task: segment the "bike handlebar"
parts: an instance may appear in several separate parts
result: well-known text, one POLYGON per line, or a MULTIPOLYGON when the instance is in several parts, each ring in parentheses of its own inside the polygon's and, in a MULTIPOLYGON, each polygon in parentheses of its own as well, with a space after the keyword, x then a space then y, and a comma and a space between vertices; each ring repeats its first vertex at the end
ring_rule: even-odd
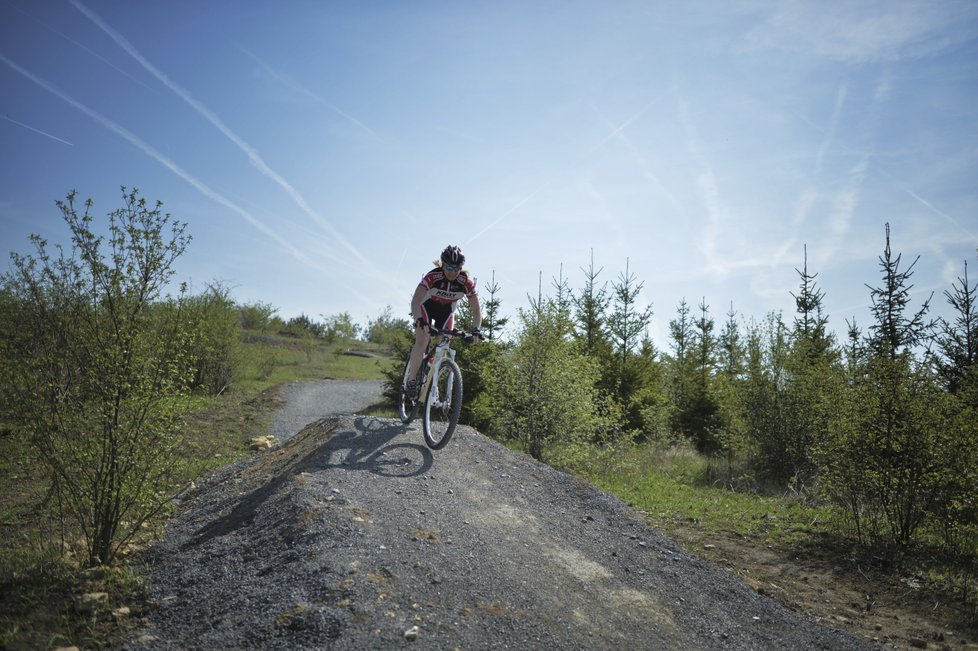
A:
MULTIPOLYGON (((438 335, 459 336, 468 341, 472 341, 476 337, 476 333, 466 331, 453 328, 451 329, 443 329, 429 323, 428 326, 429 334, 438 335)), ((477 335, 482 338, 481 332, 477 335)))

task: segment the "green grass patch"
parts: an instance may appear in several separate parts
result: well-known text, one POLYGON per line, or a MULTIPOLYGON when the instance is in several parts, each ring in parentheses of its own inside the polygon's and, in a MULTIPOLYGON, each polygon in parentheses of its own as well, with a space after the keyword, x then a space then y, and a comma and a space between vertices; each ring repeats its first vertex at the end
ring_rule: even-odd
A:
POLYGON ((665 447, 636 445, 610 452, 595 452, 587 463, 575 464, 577 472, 601 489, 613 494, 661 524, 692 524, 708 533, 732 532, 743 536, 760 537, 771 543, 793 544, 810 541, 813 535, 824 532, 830 517, 828 509, 807 504, 794 494, 772 497, 746 491, 734 491, 710 481, 710 461, 687 447, 665 447))
POLYGON ((351 380, 380 379, 384 370, 396 361, 391 360, 386 350, 374 344, 359 342, 342 342, 327 346, 316 342, 281 336, 262 335, 260 339, 253 335, 242 344, 239 363, 238 382, 247 384, 254 383, 278 384, 284 382, 330 379, 347 379, 351 380))

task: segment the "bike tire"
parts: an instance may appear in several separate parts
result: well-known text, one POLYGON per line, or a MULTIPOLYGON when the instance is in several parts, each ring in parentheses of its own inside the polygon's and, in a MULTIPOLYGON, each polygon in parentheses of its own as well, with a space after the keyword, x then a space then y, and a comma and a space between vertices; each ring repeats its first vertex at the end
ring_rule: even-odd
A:
MULTIPOLYGON (((407 382, 407 378, 409 362, 406 363, 403 371, 401 384, 398 390, 398 414, 401 421, 405 424, 411 423, 417 415, 419 408, 419 400, 410 398, 405 394, 404 387, 407 382)), ((418 385, 420 386, 422 381, 422 374, 420 368, 417 374, 418 385)))
POLYGON ((462 376, 459 368, 455 362, 449 359, 441 361, 435 376, 431 378, 431 384, 425 402, 423 417, 423 430, 425 441, 429 448, 437 450, 445 446, 453 435, 459 420, 462 402, 462 376), (451 391, 447 390, 451 385, 451 391))

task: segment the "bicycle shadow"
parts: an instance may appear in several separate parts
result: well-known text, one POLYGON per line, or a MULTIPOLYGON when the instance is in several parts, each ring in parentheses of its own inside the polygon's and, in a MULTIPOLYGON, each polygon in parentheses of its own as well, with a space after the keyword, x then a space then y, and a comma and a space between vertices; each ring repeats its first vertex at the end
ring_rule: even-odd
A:
POLYGON ((356 417, 353 430, 335 434, 315 458, 310 460, 306 471, 311 472, 318 470, 339 469, 367 471, 380 476, 405 478, 423 475, 429 471, 435 460, 429 448, 422 444, 405 442, 395 443, 390 442, 409 428, 399 423, 389 423, 370 417, 356 417))
POLYGON ((297 475, 337 469, 369 472, 382 477, 405 478, 426 474, 435 461, 428 447, 415 443, 392 443, 393 439, 408 429, 400 423, 387 423, 374 418, 361 416, 354 419, 353 428, 342 430, 338 427, 339 419, 321 419, 310 424, 290 440, 238 472, 241 479, 258 479, 262 484, 241 497, 237 504, 228 514, 213 521, 200 528, 195 535, 181 546, 184 550, 251 525, 263 504, 286 487, 297 475), (270 474, 272 479, 261 481, 270 474))

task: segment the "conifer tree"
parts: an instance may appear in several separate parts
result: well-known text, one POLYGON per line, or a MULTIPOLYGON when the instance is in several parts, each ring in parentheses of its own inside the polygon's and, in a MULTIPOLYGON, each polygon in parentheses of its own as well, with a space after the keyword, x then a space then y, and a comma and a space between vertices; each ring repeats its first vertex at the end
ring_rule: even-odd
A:
POLYGON ((863 342, 863 334, 857 323, 856 319, 854 316, 851 321, 846 318, 847 332, 847 336, 845 350, 846 372, 851 381, 858 377, 866 359, 866 348, 863 342))
POLYGON ((745 366, 745 353, 739 326, 736 318, 737 314, 731 301, 729 310, 726 315, 727 319, 717 341, 718 357, 718 370, 730 379, 740 378, 743 373, 745 366))
POLYGON ((650 323, 653 312, 651 305, 639 310, 638 297, 644 285, 642 282, 636 282, 636 277, 629 271, 629 261, 626 257, 626 267, 619 277, 618 282, 613 283, 613 309, 608 325, 614 351, 620 367, 624 366, 629 354, 633 353, 640 340, 640 337, 650 323))
POLYGON ((592 248, 589 269, 581 269, 585 275, 585 283, 583 288, 573 299, 575 311, 575 334, 588 353, 593 353, 606 338, 607 316, 607 310, 610 300, 607 289, 607 284, 602 284, 599 288, 597 279, 603 269, 595 269, 592 248))
POLYGON ((821 447, 818 457, 823 482, 847 511, 861 539, 905 547, 946 490, 946 450, 952 446, 953 430, 947 427, 946 402, 926 373, 915 362, 911 351, 924 341, 929 325, 925 320, 930 298, 914 313, 908 314, 913 263, 905 270, 900 270, 901 255, 893 255, 890 243, 890 229, 887 223, 884 253, 879 259, 883 286, 869 286, 875 322, 870 326, 869 353, 860 375, 850 379, 851 384, 844 394, 830 424, 831 435, 821 447))
POLYGON ((690 307, 684 297, 677 307, 677 317, 669 322, 669 326, 672 354, 669 360, 669 386, 674 408, 670 420, 671 426, 675 435, 690 440, 694 438, 693 427, 689 421, 695 390, 695 345, 694 320, 690 315, 690 307))
POLYGON ((976 298, 978 286, 970 283, 968 274, 967 261, 963 274, 952 287, 953 291, 945 291, 944 294, 955 313, 954 321, 939 320, 936 342, 938 348, 937 369, 946 389, 953 394, 958 394, 969 377, 972 382, 978 380, 975 375, 978 370, 978 302, 976 298))
POLYGON ((694 337, 696 353, 696 364, 697 374, 702 378, 706 378, 712 373, 715 360, 715 347, 716 339, 713 333, 715 323, 709 312, 709 307, 705 302, 705 296, 699 305, 700 315, 694 322, 694 337))
POLYGON ((581 353, 568 336, 570 326, 565 307, 552 298, 543 297, 541 283, 536 299, 530 297, 530 308, 519 310, 519 326, 512 346, 501 350, 501 362, 490 367, 491 375, 486 393, 480 401, 486 405, 491 432, 521 441, 534 458, 543 459, 555 444, 585 440, 597 431, 600 422, 594 402, 597 367, 591 359, 581 353))
POLYGON ((690 308, 684 297, 677 307, 677 317, 669 322, 670 339, 673 354, 671 360, 671 371, 673 389, 677 402, 685 395, 690 379, 690 373, 692 358, 693 336, 693 321, 690 315, 690 308))
POLYGON ((901 253, 893 257, 890 242, 890 225, 885 224, 886 238, 884 253, 879 259, 883 277, 883 287, 869 286, 875 323, 870 328, 870 345, 874 354, 893 360, 912 349, 923 342, 931 326, 925 319, 928 311, 930 298, 924 301, 920 309, 912 315, 905 314, 910 302, 910 293, 913 286, 909 281, 913 274, 913 268, 919 260, 919 255, 905 271, 900 271, 901 253))
POLYGON ((490 341, 495 341, 500 335, 509 318, 501 316, 500 310, 501 302, 498 296, 500 288, 495 279, 495 273, 493 269, 490 283, 485 286, 485 290, 488 294, 488 299, 482 307, 483 316, 482 323, 482 330, 486 337, 490 341))
POLYGON ((794 322, 794 333, 796 341, 803 349, 805 357, 812 361, 822 359, 828 352, 832 344, 831 338, 827 333, 828 318, 822 311, 824 292, 816 287, 815 280, 818 274, 809 274, 807 262, 807 244, 804 248, 804 264, 802 270, 795 269, 801 279, 799 294, 791 294, 795 301, 796 307, 796 316, 794 322))
POLYGON ((701 452, 716 452, 719 448, 718 431, 720 427, 719 407, 714 396, 713 378, 716 340, 713 331, 715 324, 704 298, 699 305, 700 316, 693 321, 693 374, 689 397, 682 418, 687 434, 691 437, 701 452))

